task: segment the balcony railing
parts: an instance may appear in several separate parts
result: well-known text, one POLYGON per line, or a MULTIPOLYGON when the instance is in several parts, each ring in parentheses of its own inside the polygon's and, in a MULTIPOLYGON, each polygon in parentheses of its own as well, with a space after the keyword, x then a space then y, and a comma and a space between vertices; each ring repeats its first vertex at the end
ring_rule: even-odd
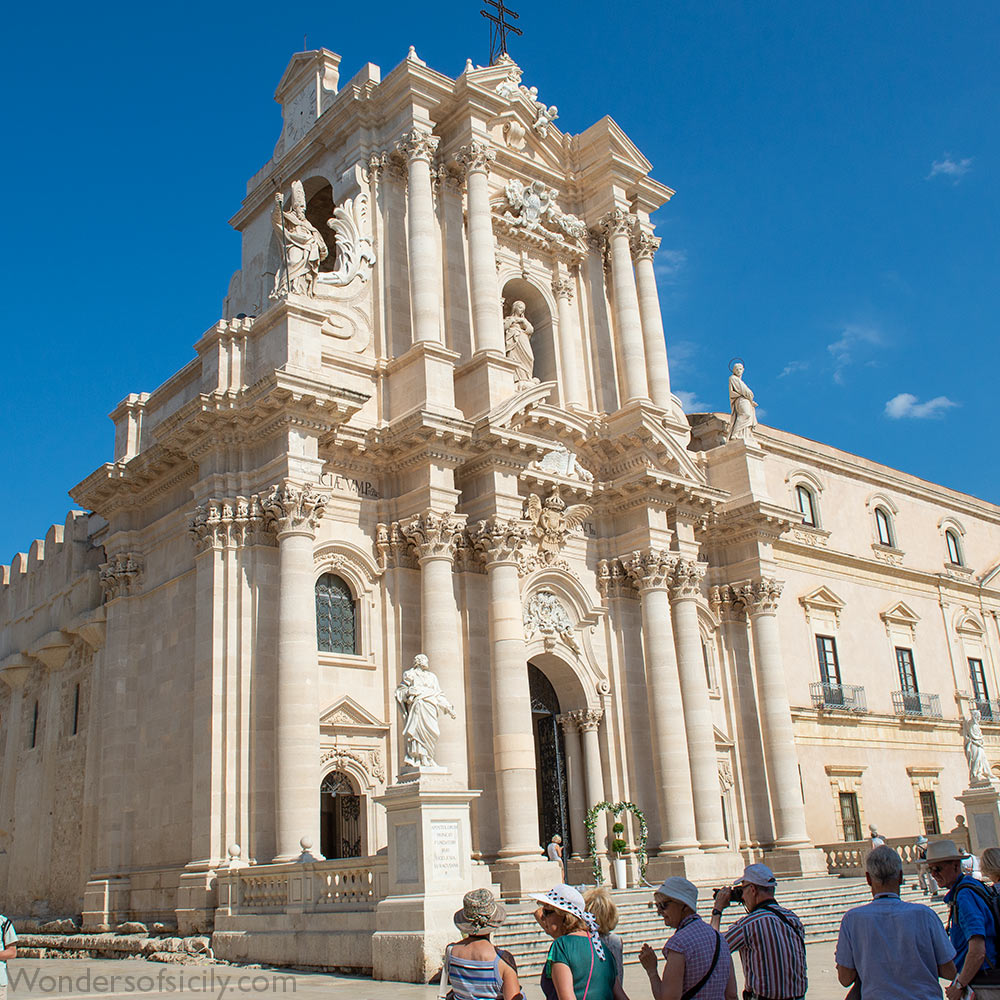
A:
POLYGON ((864 686, 845 684, 837 684, 825 682, 815 682, 810 684, 810 690, 813 706, 823 711, 842 712, 861 714, 868 712, 865 691, 864 686))
POLYGON ((942 718, 939 695, 935 694, 927 694, 904 691, 893 691, 892 696, 894 713, 899 716, 914 717, 942 718))
POLYGON ((979 711, 982 721, 995 723, 1000 721, 1000 701, 996 700, 974 699, 971 706, 979 711))

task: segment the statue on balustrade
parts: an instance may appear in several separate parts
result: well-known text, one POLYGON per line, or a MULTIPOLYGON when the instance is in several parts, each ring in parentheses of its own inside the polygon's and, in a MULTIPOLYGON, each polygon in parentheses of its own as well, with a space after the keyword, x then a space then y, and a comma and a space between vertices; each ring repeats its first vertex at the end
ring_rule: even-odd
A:
POLYGON ((291 185, 291 206, 285 209, 281 192, 275 192, 272 225, 282 250, 282 261, 277 274, 274 287, 269 297, 273 300, 291 293, 312 295, 321 264, 328 256, 329 250, 323 236, 306 217, 306 202, 302 182, 295 179, 291 185))
POLYGON ((965 722, 965 740, 964 747, 970 774, 970 780, 973 785, 988 784, 992 782, 992 774, 985 752, 983 735, 980 724, 981 714, 977 709, 973 709, 970 714, 970 718, 965 722))
POLYGON ((742 363, 738 362, 732 366, 729 382, 729 395, 731 407, 731 418, 728 434, 728 441, 739 440, 749 444, 754 444, 753 428, 758 424, 755 411, 757 407, 752 390, 743 382, 742 375, 745 369, 742 363))
POLYGON ((414 657, 413 665, 404 673, 395 695, 405 719, 403 729, 405 748, 404 763, 417 768, 437 768, 434 755, 440 734, 439 712, 443 711, 452 718, 456 718, 455 709, 445 696, 435 675, 430 668, 427 655, 419 654, 414 657))

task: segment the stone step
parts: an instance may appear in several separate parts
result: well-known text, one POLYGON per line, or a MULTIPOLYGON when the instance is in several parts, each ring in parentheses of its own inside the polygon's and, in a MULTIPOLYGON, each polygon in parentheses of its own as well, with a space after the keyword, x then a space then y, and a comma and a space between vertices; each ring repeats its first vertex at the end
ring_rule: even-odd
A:
MULTIPOLYGON (((871 900, 870 888, 861 879, 814 879, 807 885, 782 883, 779 901, 799 915, 805 928, 807 944, 836 941, 842 916, 846 910, 871 900)), ((650 906, 651 890, 627 890, 613 893, 620 913, 616 931, 623 939, 626 964, 636 964, 639 947, 647 941, 659 951, 668 933, 661 919, 650 906)), ((516 957, 520 974, 526 978, 540 974, 550 943, 533 919, 534 904, 520 904, 509 908, 508 918, 500 932, 493 936, 497 945, 508 949, 516 957)), ((915 902, 924 902, 946 919, 947 909, 940 896, 935 899, 926 897, 911 883, 904 887, 903 898, 915 902)), ((711 907, 711 893, 702 893, 701 915, 708 919, 711 907)), ((730 919, 724 918, 723 930, 743 913, 739 908, 733 908, 730 919)))

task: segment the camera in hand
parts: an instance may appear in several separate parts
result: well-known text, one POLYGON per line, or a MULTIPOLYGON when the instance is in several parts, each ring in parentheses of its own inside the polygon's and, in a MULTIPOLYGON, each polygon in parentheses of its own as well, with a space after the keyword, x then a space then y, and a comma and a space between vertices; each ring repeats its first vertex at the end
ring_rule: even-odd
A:
MULTIPOLYGON (((742 903, 744 886, 740 884, 731 887, 731 891, 730 902, 742 903)), ((713 891, 713 899, 715 899, 721 890, 720 888, 715 888, 713 891)))

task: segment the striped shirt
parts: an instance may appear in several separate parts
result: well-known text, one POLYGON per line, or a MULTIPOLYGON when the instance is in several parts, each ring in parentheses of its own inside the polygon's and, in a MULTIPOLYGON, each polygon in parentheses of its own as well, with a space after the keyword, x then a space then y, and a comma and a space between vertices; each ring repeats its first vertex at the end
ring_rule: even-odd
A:
POLYGON ((798 917, 791 911, 772 902, 758 908, 732 925, 724 934, 731 951, 740 951, 743 965, 746 989, 756 995, 771 1000, 789 1000, 805 996, 807 986, 804 929, 798 917))
POLYGON ((475 960, 457 957, 450 953, 450 948, 446 957, 448 978, 457 1000, 494 1000, 502 995, 503 991, 502 977, 499 968, 500 958, 498 954, 493 960, 475 960))
MULTIPOLYGON (((719 935, 710 925, 696 915, 690 915, 682 921, 675 932, 667 941, 663 949, 664 958, 669 959, 669 952, 675 952, 683 956, 685 963, 682 990, 686 992, 698 984, 711 968, 719 935)), ((731 956, 721 941, 717 961, 713 971, 696 996, 701 1000, 723 1000, 732 969, 731 956)))

